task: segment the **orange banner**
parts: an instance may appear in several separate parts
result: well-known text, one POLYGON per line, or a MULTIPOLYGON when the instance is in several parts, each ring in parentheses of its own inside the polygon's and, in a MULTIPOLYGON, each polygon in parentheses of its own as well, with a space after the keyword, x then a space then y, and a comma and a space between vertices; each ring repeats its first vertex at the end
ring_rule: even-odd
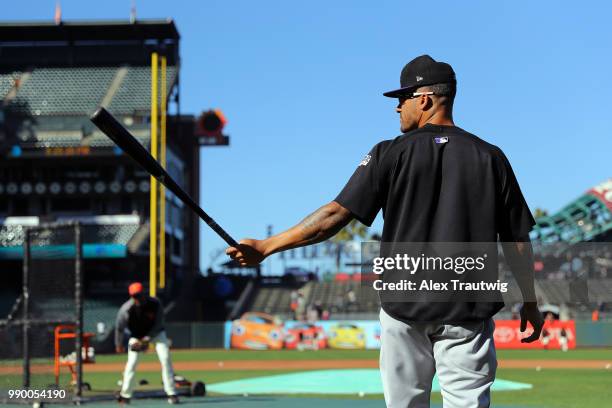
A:
POLYGON ((530 325, 524 333, 520 332, 520 320, 495 320, 496 327, 494 334, 495 345, 497 349, 562 349, 565 342, 567 349, 572 349, 576 347, 576 335, 575 322, 572 320, 568 321, 550 320, 546 320, 540 339, 532 343, 521 343, 521 339, 529 336, 532 332, 530 325))

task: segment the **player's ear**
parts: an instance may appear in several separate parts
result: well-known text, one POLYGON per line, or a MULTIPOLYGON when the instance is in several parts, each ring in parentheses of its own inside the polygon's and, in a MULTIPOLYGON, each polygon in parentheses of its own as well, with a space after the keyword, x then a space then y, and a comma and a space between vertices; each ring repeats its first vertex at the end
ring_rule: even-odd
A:
POLYGON ((433 105, 433 101, 429 95, 420 95, 418 101, 418 106, 421 111, 426 111, 430 109, 433 105))

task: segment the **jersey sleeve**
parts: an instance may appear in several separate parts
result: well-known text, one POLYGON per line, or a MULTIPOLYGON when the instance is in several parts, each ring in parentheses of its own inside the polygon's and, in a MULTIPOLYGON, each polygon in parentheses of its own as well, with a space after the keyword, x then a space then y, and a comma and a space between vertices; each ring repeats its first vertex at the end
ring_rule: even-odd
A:
POLYGON ((535 222, 523 195, 517 180, 510 164, 505 155, 499 149, 500 157, 499 166, 500 182, 499 196, 497 201, 500 205, 497 219, 499 239, 503 242, 516 242, 521 240, 526 237, 531 230, 535 222))
POLYGON ((124 331, 127 326, 129 318, 129 308, 131 304, 129 300, 123 304, 120 308, 117 314, 115 326, 115 345, 118 346, 123 345, 124 337, 124 331))
POLYGON ((379 143, 363 158, 347 183, 340 193, 335 199, 335 201, 351 212, 355 218, 367 226, 371 225, 382 206, 384 194, 380 177, 380 168, 382 157, 383 143, 379 143))

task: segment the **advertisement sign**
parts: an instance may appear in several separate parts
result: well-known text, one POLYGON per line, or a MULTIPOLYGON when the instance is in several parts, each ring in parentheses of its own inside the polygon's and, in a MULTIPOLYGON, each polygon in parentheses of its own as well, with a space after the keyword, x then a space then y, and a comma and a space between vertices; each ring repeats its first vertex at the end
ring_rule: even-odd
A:
POLYGON ((225 348, 260 350, 279 349, 317 350, 325 348, 338 349, 380 349, 380 323, 376 321, 341 320, 319 321, 312 323, 291 320, 283 322, 276 320, 271 316, 260 313, 246 313, 239 319, 226 323, 225 348))
MULTIPOLYGON (((379 321, 373 320, 366 321, 360 320, 330 320, 328 321, 316 321, 315 326, 320 328, 324 334, 327 341, 327 348, 338 349, 376 349, 380 348, 380 325, 379 321)), ((303 323, 295 321, 286 321, 285 326, 286 330, 290 331, 293 327, 298 327, 303 323)))
MULTIPOLYGON (((315 350, 324 348, 337 349, 380 349, 381 328, 378 320, 333 320, 308 323, 291 320, 282 322, 262 313, 247 313, 239 319, 226 324, 225 348, 233 348, 259 350, 276 349, 284 349, 315 350)), ((532 332, 530 326, 524 333, 520 333, 520 320, 495 320, 494 338, 497 349, 561 349, 565 346, 569 349, 576 349, 576 333, 575 320, 565 321, 554 320, 545 322, 540 340, 530 343, 521 343, 521 339, 529 336, 532 332)))
POLYGON ((575 321, 572 320, 563 322, 558 320, 546 321, 542 333, 540 340, 530 343, 521 343, 521 339, 529 336, 532 332, 530 327, 523 333, 520 332, 520 320, 495 320, 495 327, 494 338, 497 349, 561 349, 564 342, 566 343, 568 349, 574 349, 576 346, 576 336, 575 321))

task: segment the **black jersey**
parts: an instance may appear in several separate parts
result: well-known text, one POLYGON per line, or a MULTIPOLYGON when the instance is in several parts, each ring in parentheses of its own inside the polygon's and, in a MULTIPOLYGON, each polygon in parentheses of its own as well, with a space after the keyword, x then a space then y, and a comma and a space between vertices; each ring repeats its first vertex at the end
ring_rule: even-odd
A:
MULTIPOLYGON (((361 162, 347 184, 335 200, 364 224, 371 225, 379 210, 383 210, 384 222, 382 242, 476 242, 517 241, 526 236, 535 222, 529 210, 508 160, 500 149, 457 127, 428 125, 392 139, 378 143, 361 162)), ((503 303, 485 302, 411 303, 383 302, 382 307, 392 316, 403 321, 426 321, 451 322, 484 320, 492 316, 503 307, 503 303)))
POLYGON ((124 331, 127 327, 133 338, 141 339, 146 336, 152 338, 158 335, 164 328, 164 312, 162 304, 157 298, 153 297, 145 296, 138 305, 132 297, 122 305, 117 314, 115 329, 115 345, 123 345, 124 331))

